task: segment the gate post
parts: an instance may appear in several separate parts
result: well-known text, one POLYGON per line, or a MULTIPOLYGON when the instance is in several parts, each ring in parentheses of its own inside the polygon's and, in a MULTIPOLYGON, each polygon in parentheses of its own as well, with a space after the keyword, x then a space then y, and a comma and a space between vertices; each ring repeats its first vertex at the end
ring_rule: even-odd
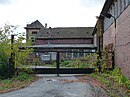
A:
POLYGON ((112 69, 114 69, 115 65, 115 57, 114 59, 115 55, 114 50, 112 53, 112 69))
POLYGON ((9 60, 9 78, 11 78, 15 73, 15 66, 14 68, 15 60, 14 62, 15 55, 13 47, 14 43, 14 35, 11 35, 11 54, 9 60))
POLYGON ((59 67, 60 63, 60 56, 59 52, 57 52, 56 61, 56 66, 57 72, 57 76, 59 76, 59 69, 60 65, 59 67))

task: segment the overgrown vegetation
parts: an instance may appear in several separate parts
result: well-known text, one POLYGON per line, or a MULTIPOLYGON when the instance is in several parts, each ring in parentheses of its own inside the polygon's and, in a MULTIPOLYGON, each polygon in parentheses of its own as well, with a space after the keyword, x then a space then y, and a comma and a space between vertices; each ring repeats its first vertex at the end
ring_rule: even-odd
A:
POLYGON ((106 85, 106 90, 109 94, 110 97, 130 97, 130 79, 123 75, 121 71, 117 66, 115 69, 111 71, 107 71, 103 73, 96 73, 90 74, 90 76, 98 80, 99 80, 106 85))
POLYGON ((4 26, 0 28, 0 64, 1 62, 0 67, 0 78, 8 78, 9 75, 7 74, 11 73, 9 71, 9 60, 11 56, 11 52, 12 53, 14 54, 14 58, 13 61, 15 61, 15 64, 11 64, 15 66, 13 67, 18 67, 22 65, 26 65, 24 64, 28 65, 26 63, 26 59, 27 59, 29 54, 32 50, 31 49, 27 49, 21 52, 19 51, 19 47, 22 46, 27 46, 31 44, 31 43, 32 42, 28 41, 25 43, 23 43, 23 40, 25 40, 25 33, 20 33, 16 32, 17 26, 9 25, 10 24, 5 24, 4 26), (15 43, 11 44, 11 34, 13 34, 15 37, 14 42, 15 43))
POLYGON ((80 68, 96 68, 97 67, 97 63, 98 59, 97 61, 98 54, 94 53, 95 54, 88 54, 84 59, 83 57, 77 58, 71 60, 63 61, 63 59, 60 65, 62 67, 67 67, 80 68))
POLYGON ((0 79, 4 79, 8 78, 8 74, 9 76, 8 72, 9 73, 8 71, 9 69, 7 64, 3 63, 1 63, 0 66, 0 79))
POLYGON ((113 63, 112 60, 113 55, 112 50, 112 44, 108 45, 108 49, 107 46, 103 52, 102 51, 100 58, 99 55, 96 53, 89 55, 87 55, 86 58, 81 58, 70 61, 65 61, 60 64, 64 67, 68 67, 85 68, 95 68, 95 73, 90 74, 91 77, 95 78, 95 80, 99 80, 106 85, 106 90, 109 94, 110 97, 130 97, 130 79, 128 78, 124 75, 123 74, 120 69, 121 68, 116 67, 112 70, 108 70, 111 68, 112 68, 113 63), (99 70, 98 66, 99 64, 101 70, 99 70), (97 64, 98 61, 98 65, 97 64))
POLYGON ((3 93, 15 90, 23 88, 29 85, 34 81, 38 78, 37 77, 33 75, 30 75, 24 72, 20 72, 18 76, 14 76, 13 78, 9 79, 0 80, 0 93, 3 93))

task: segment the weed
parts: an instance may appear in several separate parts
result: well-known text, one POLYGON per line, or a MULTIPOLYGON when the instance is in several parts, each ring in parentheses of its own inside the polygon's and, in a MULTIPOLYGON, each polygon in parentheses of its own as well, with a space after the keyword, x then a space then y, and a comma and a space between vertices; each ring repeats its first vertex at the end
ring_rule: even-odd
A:
POLYGON ((26 78, 27 80, 29 76, 30 75, 24 72, 20 72, 18 77, 15 79, 22 81, 26 80, 26 78))
POLYGON ((17 89, 19 89, 25 87, 30 84, 30 83, 36 79, 36 77, 28 74, 25 72, 20 72, 18 76, 16 77, 15 75, 14 77, 10 79, 6 79, 2 80, 1 78, 0 83, 0 93, 2 93, 10 91, 17 89))
POLYGON ((129 97, 130 95, 130 82, 129 78, 128 78, 122 74, 121 70, 120 69, 116 67, 113 71, 107 71, 107 73, 103 72, 105 73, 94 73, 89 75, 94 78, 99 80, 105 84, 106 84, 106 85, 108 88, 110 92, 109 93, 110 97, 119 97, 119 95, 123 95, 123 97, 129 97), (116 92, 119 91, 121 92, 116 92))

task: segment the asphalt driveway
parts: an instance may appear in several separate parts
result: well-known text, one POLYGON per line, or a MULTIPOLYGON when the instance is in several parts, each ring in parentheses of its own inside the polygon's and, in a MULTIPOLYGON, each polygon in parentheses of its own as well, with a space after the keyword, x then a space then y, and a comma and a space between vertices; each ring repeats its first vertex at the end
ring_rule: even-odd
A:
POLYGON ((77 79, 78 78, 73 75, 63 75, 59 77, 58 77, 55 75, 39 75, 41 78, 37 81, 30 85, 30 86, 23 89, 18 90, 11 92, 3 94, 0 94, 0 97, 108 97, 105 93, 102 88, 96 86, 89 83, 82 82, 78 81, 76 81, 77 79))

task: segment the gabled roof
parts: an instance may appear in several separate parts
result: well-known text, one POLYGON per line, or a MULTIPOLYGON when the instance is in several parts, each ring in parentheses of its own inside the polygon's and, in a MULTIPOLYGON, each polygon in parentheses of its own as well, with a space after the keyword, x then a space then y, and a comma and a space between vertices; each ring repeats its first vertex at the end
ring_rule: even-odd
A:
MULTIPOLYGON (((113 2, 113 0, 106 0, 100 14, 99 18, 99 19, 103 19, 104 18, 101 14, 106 13, 109 9, 113 2)), ((96 28, 97 22, 96 24, 93 31, 92 35, 94 35, 96 32, 96 28)))
POLYGON ((49 38, 87 38, 92 36, 93 27, 59 27, 57 28, 53 28, 49 29, 49 28, 41 30, 40 34, 39 32, 37 36, 38 37, 47 38, 48 37, 48 33, 50 29, 50 35, 51 37, 49 38))
POLYGON ((102 9, 101 13, 106 13, 112 4, 114 0, 106 0, 102 9))
POLYGON ((34 29, 39 28, 40 29, 45 27, 37 20, 33 22, 30 24, 26 24, 28 25, 24 28, 27 29, 31 29, 36 28, 34 29))
POLYGON ((71 38, 83 38, 87 37, 92 36, 92 33, 93 27, 64 27, 62 28, 53 28, 52 32, 52 36, 55 37, 66 38, 64 37, 71 38))
POLYGON ((36 38, 49 38, 47 37, 51 38, 92 38, 92 35, 93 27, 60 27, 54 28, 48 27, 50 28, 45 28, 37 19, 35 22, 31 22, 33 23, 26 25, 28 26, 24 28, 27 29, 40 29, 36 36, 36 38), (50 34, 50 37, 49 36, 50 34))

